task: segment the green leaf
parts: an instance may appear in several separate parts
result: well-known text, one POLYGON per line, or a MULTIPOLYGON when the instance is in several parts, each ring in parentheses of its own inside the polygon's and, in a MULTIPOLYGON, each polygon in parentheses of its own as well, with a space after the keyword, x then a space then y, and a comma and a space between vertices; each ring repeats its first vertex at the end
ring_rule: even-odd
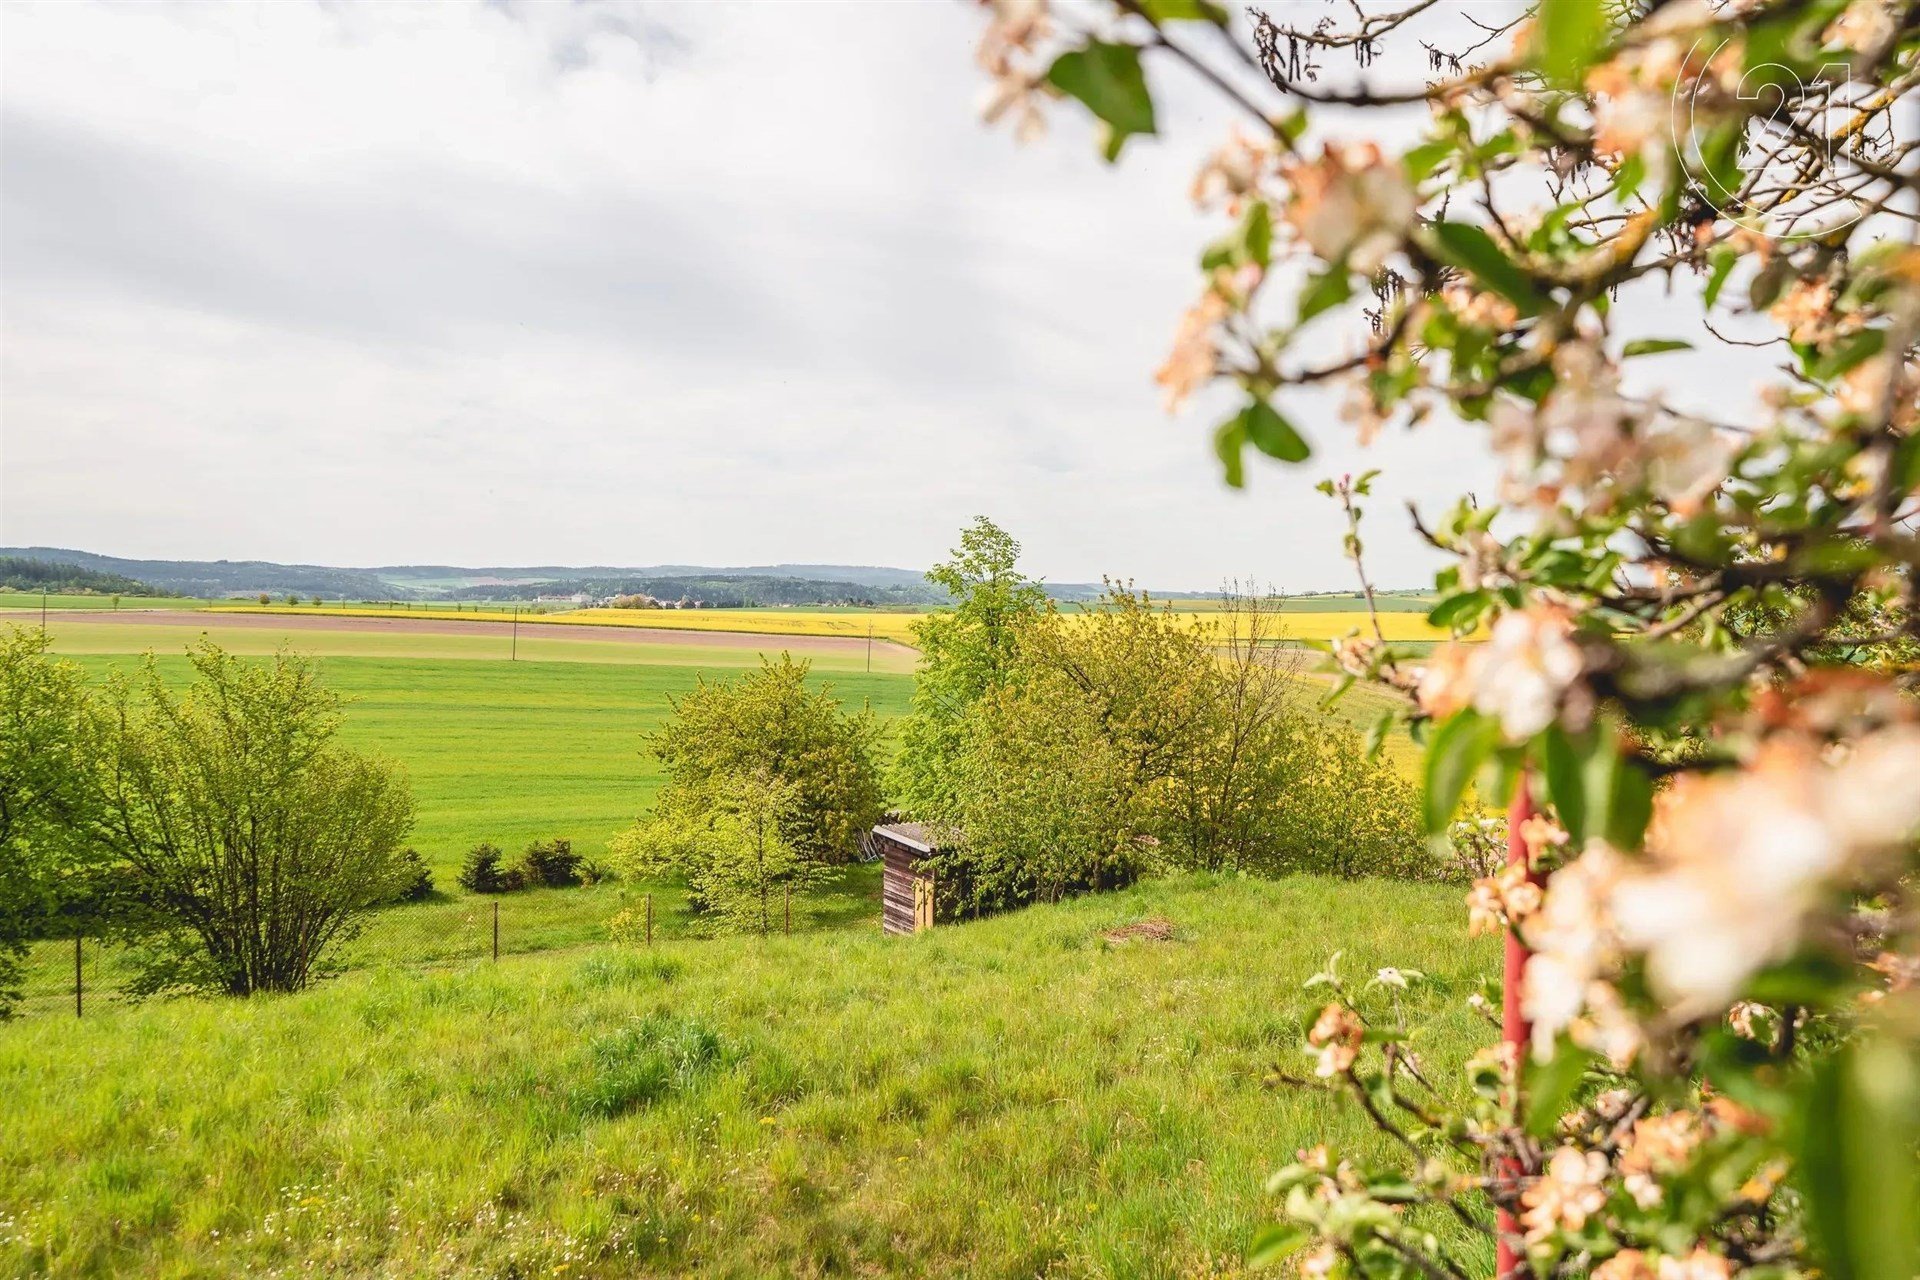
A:
POLYGON ((1413 148, 1401 158, 1413 182, 1417 183, 1429 176, 1456 150, 1455 144, 1448 141, 1429 141, 1413 148))
POLYGON ((1508 257, 1484 230, 1469 223, 1442 222, 1434 225, 1437 254, 1442 260, 1467 272, 1486 287, 1499 293, 1528 315, 1537 314, 1545 305, 1545 300, 1522 269, 1508 257))
POLYGON ((1427 621, 1434 627, 1450 629, 1471 624, 1491 603, 1491 597, 1484 590, 1475 590, 1452 596, 1436 605, 1428 614, 1427 621))
POLYGON ((1208 0, 1139 0, 1139 8, 1142 14, 1157 25, 1169 21, 1206 21, 1225 28, 1230 19, 1225 8, 1208 0))
POLYGON ((1673 339, 1641 339, 1628 342, 1623 348, 1623 358, 1629 358, 1641 355, 1657 354, 1682 350, 1692 350, 1693 344, 1687 340, 1673 339))
POLYGON ((1911 1050, 1883 1037, 1850 1044, 1818 1067, 1800 1112, 1799 1173, 1806 1195, 1810 1231, 1825 1272, 1835 1280, 1910 1280, 1920 1269, 1920 1165, 1913 1157, 1920 1140, 1920 1066, 1911 1050))
POLYGON ((1249 1249, 1246 1261, 1249 1266, 1259 1268, 1273 1266, 1295 1253, 1309 1242, 1311 1236, 1305 1227, 1290 1222, 1265 1225, 1255 1236, 1249 1249))
POLYGON ((1425 816, 1429 834, 1436 834, 1446 829, 1474 775, 1493 750, 1497 737, 1497 723, 1472 711, 1463 711, 1444 722, 1432 736, 1425 753, 1425 816))
POLYGON ((1217 429, 1214 438, 1214 447, 1223 469, 1223 478, 1229 486, 1237 489, 1245 486, 1243 453, 1248 439, 1242 420, 1244 413, 1222 423, 1217 429))
POLYGON ((1079 100, 1108 126, 1107 159, 1115 159, 1126 138, 1135 134, 1153 134, 1156 130, 1154 105, 1142 72, 1137 46, 1096 41, 1059 56, 1048 71, 1047 80, 1061 91, 1079 100))
POLYGON ((1556 1045, 1553 1057, 1543 1063, 1530 1060, 1526 1068, 1523 1091, 1526 1130, 1538 1138, 1553 1134, 1559 1118, 1570 1106, 1582 1083, 1592 1056, 1562 1037, 1556 1045))
POLYGON ((1713 252, 1710 258, 1710 271, 1703 297, 1703 305, 1709 309, 1713 307, 1726 281, 1738 259, 1738 255, 1733 249, 1723 246, 1713 252))
POLYGON ((1316 316, 1350 299, 1353 295, 1351 278, 1343 263, 1335 263, 1322 272, 1310 278, 1301 292, 1298 307, 1298 323, 1303 325, 1316 316))
POLYGON ((1813 362, 1808 371, 1810 376, 1818 380, 1825 381, 1840 377, 1868 359, 1878 354, 1884 348, 1885 334, 1883 330, 1863 329, 1841 338, 1830 352, 1813 362))
POLYGON ((1381 712, 1369 727, 1364 740, 1366 758, 1370 761, 1377 759, 1388 735, 1397 721, 1397 714, 1392 708, 1381 712))
POLYGON ((1251 201, 1241 226, 1241 241, 1250 259, 1264 268, 1271 262, 1272 227, 1271 212, 1265 200, 1251 201))
POLYGON ((1549 794, 1561 824, 1568 831, 1573 848, 1583 847, 1587 839, 1586 804, 1582 756, 1588 748, 1557 726, 1548 731, 1543 740, 1542 763, 1549 794))
POLYGON ((1576 88, 1586 68, 1591 64, 1605 37, 1607 28, 1606 7, 1597 0, 1541 0, 1537 12, 1540 65, 1548 77, 1564 88, 1576 88))
POLYGON ((1287 463, 1303 463, 1310 455, 1310 447, 1292 424, 1263 400, 1253 400, 1235 420, 1240 424, 1245 438, 1263 453, 1287 463))

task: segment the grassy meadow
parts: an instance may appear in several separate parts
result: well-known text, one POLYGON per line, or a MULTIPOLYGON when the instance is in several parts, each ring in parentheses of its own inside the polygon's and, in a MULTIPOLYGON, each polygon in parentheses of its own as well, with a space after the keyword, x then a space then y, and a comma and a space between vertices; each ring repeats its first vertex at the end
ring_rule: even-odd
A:
MULTIPOLYGON (((583 655, 573 642, 521 636, 521 660, 507 662, 496 637, 305 631, 284 635, 212 625, 208 634, 233 653, 270 653, 283 644, 322 657, 321 672, 328 686, 351 700, 342 735, 347 742, 401 762, 409 774, 419 807, 414 842, 447 886, 466 849, 485 839, 513 852, 530 840, 564 835, 591 857, 604 852, 606 839, 649 805, 661 779, 641 744, 670 714, 670 701, 704 678, 721 677, 759 664, 759 651, 750 647, 705 649, 604 644, 583 655)), ((137 670, 139 653, 154 649, 163 678, 184 685, 192 673, 182 650, 199 632, 178 627, 72 622, 50 626, 55 649, 101 679, 111 669, 137 670)), ((906 711, 912 679, 902 673, 853 671, 851 655, 812 655, 817 676, 852 706, 868 705, 885 721, 906 711)))
POLYGON ((7 1099, 7 1140, 0 1144, 0 1275, 165 1277, 318 1274, 399 1276, 900 1275, 1023 1277, 1240 1275, 1246 1243, 1270 1212, 1261 1183, 1294 1150, 1323 1140, 1367 1148, 1374 1140, 1355 1107, 1274 1082, 1273 1070, 1307 1074, 1300 1033, 1318 1005, 1298 984, 1340 949, 1342 973, 1362 979, 1389 962, 1431 975, 1404 999, 1428 1023, 1417 1050, 1443 1089, 1482 1035, 1461 1001, 1498 960, 1491 941, 1460 946, 1458 890, 1393 884, 1182 878, 903 938, 882 938, 872 925, 785 939, 666 943, 647 953, 601 947, 430 972, 376 969, 294 997, 160 1003, 76 1021, 36 1017, 0 1031, 0 1095, 7 1099), (1106 931, 1153 916, 1173 923, 1173 941, 1106 940, 1106 931))
MULTIPOLYGON (((608 840, 646 809, 664 779, 642 744, 670 715, 671 701, 703 679, 724 678, 778 652, 778 642, 688 645, 579 640, 521 632, 519 661, 508 661, 501 637, 414 631, 292 630, 226 625, 210 614, 204 631, 231 652, 266 656, 285 646, 321 657, 322 679, 349 700, 342 735, 349 744, 397 760, 408 772, 417 807, 412 843, 431 866, 439 893, 427 902, 380 911, 340 958, 348 968, 381 963, 441 964, 467 961, 491 953, 493 903, 499 902, 502 952, 514 954, 604 941, 610 916, 652 894, 660 937, 684 933, 683 891, 678 885, 630 882, 479 898, 460 891, 455 878, 466 850, 485 840, 514 858, 530 841, 564 837, 589 858, 604 858, 608 840)), ((143 652, 153 650, 163 679, 179 687, 192 677, 183 650, 203 629, 141 622, 56 619, 48 626, 54 648, 103 681, 111 670, 137 672, 143 652)), ((850 651, 801 654, 848 705, 869 707, 886 723, 905 712, 912 678, 897 669, 864 672, 864 655, 850 651)), ((877 913, 878 876, 865 867, 851 869, 795 904, 795 928, 819 927, 877 913)), ((22 1014, 71 1013, 71 944, 47 941, 32 948, 22 1014)), ((120 987, 127 972, 122 957, 94 946, 83 955, 84 982, 101 1003, 120 987)), ((876 665, 903 666, 899 653, 876 653, 876 665)))

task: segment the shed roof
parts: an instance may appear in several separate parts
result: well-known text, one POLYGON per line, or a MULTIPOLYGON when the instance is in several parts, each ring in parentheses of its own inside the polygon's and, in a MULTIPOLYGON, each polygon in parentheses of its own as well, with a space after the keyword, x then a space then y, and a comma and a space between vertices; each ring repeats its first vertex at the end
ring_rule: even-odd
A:
POLYGON ((935 850, 925 826, 918 823, 896 823, 876 826, 874 832, 922 853, 931 853, 935 850))

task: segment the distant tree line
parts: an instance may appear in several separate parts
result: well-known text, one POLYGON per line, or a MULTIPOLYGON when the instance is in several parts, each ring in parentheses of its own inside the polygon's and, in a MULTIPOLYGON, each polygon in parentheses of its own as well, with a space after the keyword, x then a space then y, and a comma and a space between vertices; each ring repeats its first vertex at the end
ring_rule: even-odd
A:
POLYGON ((707 607, 733 608, 771 606, 910 606, 945 602, 943 595, 925 586, 891 587, 843 581, 760 575, 700 575, 696 576, 635 576, 563 578, 506 587, 498 585, 457 588, 445 594, 449 600, 533 599, 537 596, 581 592, 596 598, 645 595, 659 601, 697 600, 707 607))
POLYGON ((54 594, 168 596, 174 593, 124 575, 82 568, 78 566, 24 557, 0 556, 0 590, 28 592, 49 592, 54 594))

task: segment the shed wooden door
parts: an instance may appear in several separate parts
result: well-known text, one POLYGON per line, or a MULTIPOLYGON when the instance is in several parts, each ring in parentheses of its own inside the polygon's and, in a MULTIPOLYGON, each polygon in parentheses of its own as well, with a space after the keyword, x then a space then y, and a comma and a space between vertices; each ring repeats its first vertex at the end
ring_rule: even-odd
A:
POLYGON ((931 877, 916 875, 913 882, 914 888, 914 926, 916 931, 933 927, 934 921, 934 885, 931 877))

